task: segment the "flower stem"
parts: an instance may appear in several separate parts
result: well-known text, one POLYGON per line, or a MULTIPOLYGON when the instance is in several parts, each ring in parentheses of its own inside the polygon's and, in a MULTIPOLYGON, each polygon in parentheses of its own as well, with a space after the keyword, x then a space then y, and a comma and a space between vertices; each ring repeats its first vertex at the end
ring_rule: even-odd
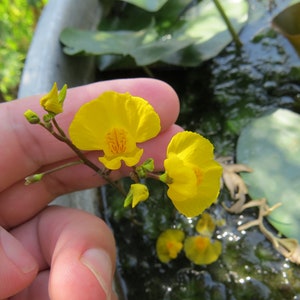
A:
POLYGON ((161 181, 160 178, 161 175, 155 173, 149 172, 146 173, 146 178, 150 178, 161 181))
POLYGON ((50 128, 46 126, 42 123, 38 123, 43 127, 57 139, 62 142, 63 142, 69 146, 75 153, 79 158, 81 162, 92 169, 99 175, 108 183, 115 187, 116 188, 124 195, 124 191, 112 180, 111 180, 107 174, 107 170, 103 170, 86 158, 82 151, 77 148, 66 135, 59 125, 58 124, 54 117, 52 120, 54 125, 58 132, 58 133, 53 130, 53 128, 50 128))
POLYGON ((43 175, 51 174, 52 173, 63 169, 68 167, 80 164, 84 163, 83 162, 82 160, 77 160, 79 161, 75 161, 64 164, 49 170, 48 170, 44 172, 43 171, 43 175))
POLYGON ((80 159, 79 161, 75 161, 61 165, 55 168, 39 173, 28 176, 25 179, 25 185, 27 185, 40 181, 44 176, 60 170, 65 168, 68 167, 79 164, 83 163, 80 159))
POLYGON ((150 78, 154 78, 154 74, 152 72, 147 66, 144 66, 142 67, 144 71, 150 78))
POLYGON ((66 134, 65 133, 59 125, 56 120, 54 116, 52 119, 53 124, 60 134, 61 136, 66 137, 66 134))
POLYGON ((224 21, 225 22, 232 37, 235 43, 237 48, 239 49, 242 47, 242 43, 238 35, 232 25, 223 8, 219 1, 220 0, 213 0, 224 21))

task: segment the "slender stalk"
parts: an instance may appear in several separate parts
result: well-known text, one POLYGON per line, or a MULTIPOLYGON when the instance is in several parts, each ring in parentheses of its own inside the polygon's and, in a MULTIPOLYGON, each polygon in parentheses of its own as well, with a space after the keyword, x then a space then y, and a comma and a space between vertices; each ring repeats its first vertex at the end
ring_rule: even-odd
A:
POLYGON ((66 134, 65 133, 59 125, 54 117, 53 118, 52 120, 53 124, 60 134, 61 136, 66 137, 66 134))
POLYGON ((40 181, 44 176, 60 170, 65 168, 68 167, 79 164, 83 163, 80 159, 79 161, 75 161, 61 165, 55 168, 39 173, 34 174, 26 177, 25 180, 25 185, 27 185, 40 181))
POLYGON ((154 78, 154 74, 152 72, 147 66, 144 66, 142 67, 144 71, 149 77, 154 78))
POLYGON ((122 189, 120 189, 118 185, 114 181, 110 179, 108 175, 109 173, 106 169, 104 170, 101 169, 96 165, 86 158, 82 151, 79 150, 71 141, 65 134, 63 130, 61 129, 56 121, 53 122, 53 123, 57 130, 58 130, 59 134, 52 129, 53 128, 49 128, 42 123, 39 124, 42 126, 49 132, 57 139, 63 142, 69 146, 76 154, 82 162, 84 164, 92 169, 105 180, 110 184, 119 190, 122 194, 126 196, 126 195, 122 189))
POLYGON ((232 37, 238 49, 242 47, 243 44, 242 43, 238 35, 232 25, 223 8, 219 0, 213 0, 224 21, 225 22, 232 37))
POLYGON ((42 172, 43 175, 51 174, 51 173, 64 169, 64 168, 80 164, 84 163, 83 162, 82 160, 77 160, 79 161, 75 161, 64 164, 49 170, 42 172))
POLYGON ((160 175, 155 173, 149 172, 146 173, 146 178, 151 178, 157 180, 161 181, 160 180, 160 175))

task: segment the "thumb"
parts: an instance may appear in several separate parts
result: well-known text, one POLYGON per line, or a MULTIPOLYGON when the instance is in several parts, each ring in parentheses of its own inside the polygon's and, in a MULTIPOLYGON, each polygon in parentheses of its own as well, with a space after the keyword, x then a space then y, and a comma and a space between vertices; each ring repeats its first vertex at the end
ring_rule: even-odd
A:
POLYGON ((38 266, 34 258, 30 255, 19 241, 1 227, 0 228, 0 265, 1 263, 0 272, 0 299, 4 299, 17 293, 29 285, 34 279, 38 271, 38 266))

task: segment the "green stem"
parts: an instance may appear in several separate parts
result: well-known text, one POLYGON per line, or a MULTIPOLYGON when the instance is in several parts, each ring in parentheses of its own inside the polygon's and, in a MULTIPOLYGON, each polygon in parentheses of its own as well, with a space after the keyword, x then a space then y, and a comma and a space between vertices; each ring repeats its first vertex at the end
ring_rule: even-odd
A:
POLYGON ((61 128, 59 126, 55 120, 53 123, 56 128, 59 132, 59 134, 52 129, 44 125, 46 124, 40 123, 41 127, 42 126, 49 132, 58 140, 63 142, 69 146, 76 154, 82 162, 84 164, 92 169, 106 181, 110 184, 116 188, 124 195, 124 191, 120 189, 118 185, 112 180, 111 180, 107 174, 107 170, 102 170, 96 165, 86 158, 86 157, 71 141, 65 134, 61 128))
POLYGON ((50 174, 52 173, 68 167, 80 164, 84 163, 83 162, 82 160, 77 160, 79 161, 75 161, 64 164, 54 168, 41 173, 44 175, 50 174))
POLYGON ((147 66, 144 66, 142 67, 144 71, 149 77, 154 78, 154 74, 152 72, 147 66))
POLYGON ((65 168, 68 167, 79 164, 84 163, 80 160, 78 161, 76 161, 64 164, 52 169, 39 173, 34 174, 26 177, 25 180, 25 185, 28 185, 37 182, 41 181, 44 176, 60 170, 65 168))
POLYGON ((54 116, 52 119, 52 121, 53 123, 56 129, 57 129, 61 136, 66 137, 66 134, 65 133, 59 125, 56 120, 54 116))
POLYGON ((146 173, 146 178, 151 178, 156 180, 161 181, 160 179, 161 173, 160 175, 155 173, 149 172, 146 173))
POLYGON ((220 0, 213 0, 224 21, 225 22, 232 37, 238 49, 242 47, 243 44, 242 43, 238 35, 232 25, 223 8, 219 1, 220 0))

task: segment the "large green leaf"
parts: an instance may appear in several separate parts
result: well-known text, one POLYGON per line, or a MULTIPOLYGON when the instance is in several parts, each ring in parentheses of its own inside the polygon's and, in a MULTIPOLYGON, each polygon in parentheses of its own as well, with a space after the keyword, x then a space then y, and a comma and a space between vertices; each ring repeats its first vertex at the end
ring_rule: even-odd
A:
POLYGON ((175 39, 165 40, 157 39, 157 34, 152 25, 145 30, 135 31, 109 31, 95 32, 78 30, 69 28, 64 30, 61 34, 61 41, 67 46, 64 48, 64 52, 70 55, 79 54, 89 54, 96 55, 115 54, 124 56, 129 55, 133 57, 137 65, 148 65, 162 59, 170 54, 183 48, 190 44, 195 40, 192 38, 183 36, 175 39))
POLYGON ((284 109, 278 109, 271 113, 255 120, 242 130, 237 146, 237 162, 245 164, 255 170, 251 173, 242 175, 249 189, 249 194, 252 199, 257 199, 262 197, 266 198, 270 206, 280 202, 283 205, 276 209, 268 218, 270 222, 279 232, 288 237, 295 238, 300 242, 300 115, 284 109))
MULTIPOLYGON (((95 32, 88 32, 72 29, 65 29, 61 34, 60 40, 65 45, 64 52, 70 55, 78 54, 97 55, 116 55, 125 57, 129 55, 134 59, 137 65, 147 65, 161 61, 171 64, 187 66, 195 66, 219 53, 232 39, 225 23, 212 0, 205 0, 200 3, 190 7, 191 0, 180 0, 176 1, 168 1, 161 10, 154 14, 150 14, 144 11, 140 13, 135 6, 128 9, 130 10, 122 13, 116 19, 110 20, 104 20, 104 26, 100 26, 106 29, 95 32), (136 31, 137 26, 133 24, 132 19, 137 24, 152 20, 150 25, 140 30, 136 31)), ((235 30, 239 31, 247 19, 248 6, 246 0, 223 0, 222 5, 229 17, 235 30)), ((117 60, 109 58, 113 63, 117 60)), ((108 64, 106 60, 105 64, 106 68, 108 64)))
MULTIPOLYGON (((172 64, 190 66, 195 66, 201 62, 209 59, 219 54, 222 49, 231 42, 232 38, 224 21, 220 16, 220 14, 212 0, 206 0, 186 12, 183 16, 185 21, 181 28, 178 29, 172 33, 174 39, 182 35, 194 38, 197 40, 194 44, 187 48, 164 59, 164 61, 172 64)), ((236 32, 240 31, 247 20, 248 16, 248 5, 247 1, 241 0, 224 0, 220 2, 229 19, 236 32)))
POLYGON ((130 3, 139 7, 145 10, 153 12, 157 11, 169 0, 122 0, 122 1, 130 3))

